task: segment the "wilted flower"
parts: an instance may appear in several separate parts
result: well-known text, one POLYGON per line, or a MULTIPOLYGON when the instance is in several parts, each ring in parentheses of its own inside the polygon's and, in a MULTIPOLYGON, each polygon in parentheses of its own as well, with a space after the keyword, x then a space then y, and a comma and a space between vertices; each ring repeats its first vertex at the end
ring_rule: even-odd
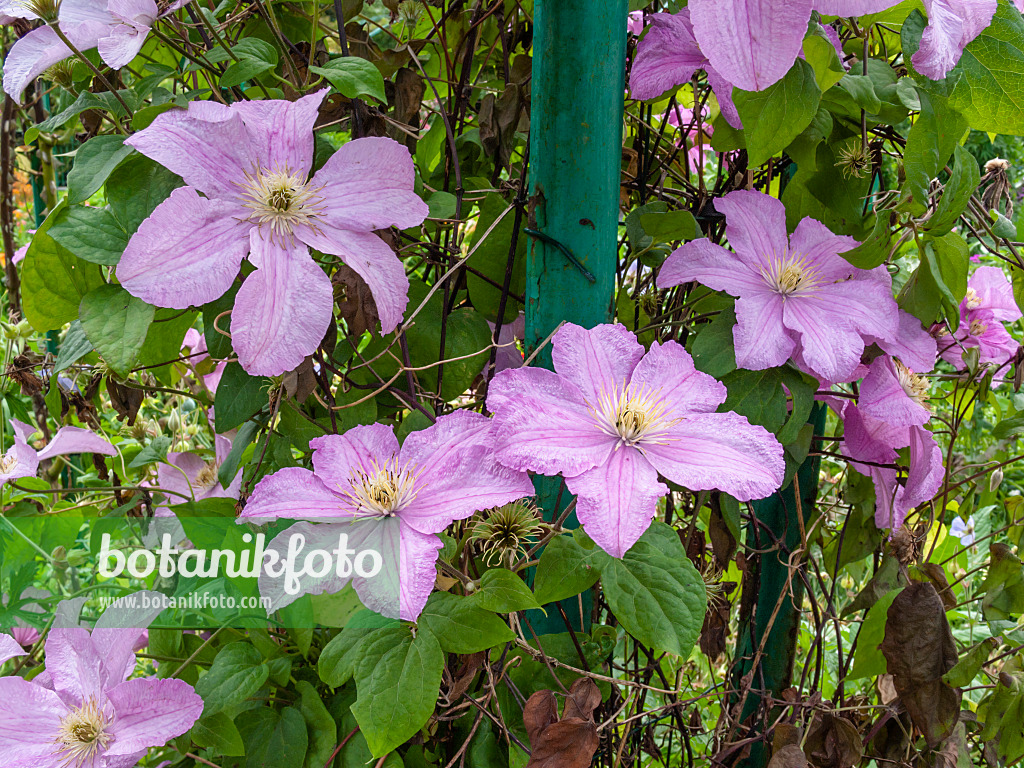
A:
MULTIPOLYGON (((358 426, 341 435, 328 435, 312 440, 314 470, 287 468, 261 479, 241 514, 240 521, 268 522, 282 518, 313 521, 294 525, 277 536, 266 549, 287 550, 292 536, 301 535, 309 548, 333 551, 339 546, 339 535, 345 535, 349 546, 357 550, 374 550, 383 557, 382 573, 372 578, 331 573, 321 577, 302 577, 301 594, 339 591, 349 580, 366 606, 384 615, 415 621, 422 610, 435 582, 435 564, 442 542, 437 535, 455 520, 467 518, 480 509, 501 505, 535 492, 527 475, 500 466, 494 459, 491 420, 478 413, 459 411, 439 418, 433 426, 410 434, 400 448, 392 428, 381 424, 358 426)), ((286 594, 280 579, 269 581, 260 576, 260 594, 271 597, 273 611, 299 596, 286 594)))
MULTIPOLYGON (((30 682, 18 676, 0 677, 0 748, 6 768, 125 768, 136 765, 150 747, 160 746, 189 730, 202 713, 204 703, 187 682, 175 679, 128 678, 137 666, 133 648, 144 628, 129 628, 130 623, 149 623, 156 615, 128 609, 142 602, 125 603, 145 595, 159 599, 158 592, 134 594, 111 605, 92 630, 55 624, 45 640, 46 671, 30 682)), ((0 647, 0 658, 14 650, 0 647)))
POLYGON ((544 527, 539 511, 535 505, 527 501, 519 500, 484 512, 473 528, 471 538, 479 543, 485 554, 485 560, 488 565, 503 565, 510 566, 540 534, 544 527))
POLYGON ((840 255, 858 245, 852 238, 835 235, 816 219, 804 218, 790 237, 786 234, 784 206, 779 200, 758 192, 739 189, 715 201, 716 208, 726 215, 726 233, 734 253, 703 238, 686 243, 666 260, 657 279, 660 288, 695 281, 738 297, 735 307, 737 319, 734 336, 737 364, 743 368, 758 370, 782 365, 797 353, 799 362, 811 373, 825 382, 848 381, 858 366, 868 336, 871 340, 895 338, 900 323, 896 305, 891 293, 891 282, 883 267, 869 271, 855 268, 840 255))
POLYGON ((37 451, 29 445, 28 440, 38 429, 12 418, 10 422, 15 434, 14 444, 0 459, 0 484, 13 480, 35 475, 40 462, 58 455, 64 455, 80 453, 97 453, 111 456, 117 455, 117 451, 109 442, 86 429, 66 426, 59 429, 48 444, 41 450, 37 451))
POLYGON ((334 300, 330 279, 310 256, 310 248, 341 258, 369 284, 385 333, 396 328, 407 304, 408 282, 401 260, 374 231, 394 225, 404 229, 422 223, 428 208, 413 190, 414 168, 408 149, 394 140, 380 137, 356 139, 345 144, 310 178, 314 146, 313 127, 326 89, 293 102, 278 100, 237 102, 228 107, 211 102, 190 102, 189 109, 166 112, 125 142, 181 176, 189 186, 174 190, 132 237, 116 270, 124 289, 154 305, 181 309, 213 301, 230 289, 246 256, 257 268, 244 281, 235 299, 230 328, 233 347, 243 368, 254 375, 277 375, 296 368, 320 343, 332 319, 334 300))
POLYGON ((587 534, 607 552, 619 558, 644 534, 656 512, 658 499, 668 493, 668 487, 657 480, 659 474, 692 490, 720 489, 742 500, 766 497, 781 485, 784 470, 781 446, 770 433, 737 414, 714 412, 727 396, 725 386, 695 369, 689 353, 675 341, 653 344, 647 353, 633 334, 621 325, 600 325, 590 330, 567 323, 553 337, 554 372, 530 367, 504 371, 492 380, 487 399, 488 408, 495 412, 496 458, 510 468, 564 476, 569 491, 578 496, 576 512, 587 534))

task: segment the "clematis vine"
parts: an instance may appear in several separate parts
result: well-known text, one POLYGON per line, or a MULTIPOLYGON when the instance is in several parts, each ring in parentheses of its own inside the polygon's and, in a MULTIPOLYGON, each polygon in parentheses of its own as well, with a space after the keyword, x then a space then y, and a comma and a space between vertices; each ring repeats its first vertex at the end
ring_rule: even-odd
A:
MULTIPOLYGON (((691 0, 688 7, 692 21, 692 36, 718 75, 739 88, 750 91, 764 90, 778 81, 788 72, 801 52, 812 11, 831 16, 859 16, 878 12, 897 5, 899 0, 756 0, 691 0)), ((928 19, 919 50, 912 57, 913 67, 931 79, 941 79, 957 64, 964 49, 991 21, 997 7, 997 0, 923 0, 928 19)), ((1014 0, 1020 9, 1023 4, 1021 0, 1014 0)))
MULTIPOLYGON (((137 666, 133 648, 144 629, 130 627, 130 623, 149 623, 156 616, 130 610, 130 604, 118 601, 105 612, 91 632, 85 628, 53 625, 45 642, 46 672, 29 681, 17 676, 0 677, 0 747, 6 768, 124 768, 136 765, 150 747, 160 746, 189 730, 202 713, 204 703, 187 682, 175 679, 129 678, 137 666)), ((0 642, 0 658, 14 651, 0 642)), ((158 593, 152 592, 128 596, 158 598, 158 593)))
POLYGON ((508 468, 564 476, 568 490, 578 497, 576 513, 589 536, 608 553, 619 558, 642 536, 656 513, 658 499, 670 489, 658 480, 659 474, 692 490, 720 489, 743 501, 768 496, 781 485, 784 472, 783 450, 773 435, 738 414, 714 412, 727 396, 725 386, 695 369, 691 357, 678 342, 654 343, 647 353, 633 334, 621 325, 601 325, 589 330, 567 323, 553 337, 554 372, 531 367, 503 371, 491 381, 486 406, 495 413, 496 456, 508 468))
POLYGON ((1000 268, 983 266, 978 268, 968 281, 968 289, 960 305, 960 320, 957 330, 951 335, 943 325, 934 325, 933 332, 938 341, 941 357, 955 367, 960 368, 963 364, 962 354, 964 350, 976 347, 979 351, 979 362, 983 364, 991 363, 1002 365, 1014 357, 1019 346, 1002 323, 1018 321, 1023 316, 1015 301, 1011 284, 1000 268))
POLYGON ((689 81, 697 70, 704 69, 708 82, 718 101, 723 116, 731 126, 740 129, 742 125, 731 96, 733 86, 709 61, 702 51, 694 35, 689 8, 675 14, 661 13, 651 15, 647 33, 638 44, 636 57, 631 70, 629 87, 632 97, 642 100, 656 98, 666 91, 689 81))
POLYGON ((0 5, 0 14, 9 18, 42 19, 47 22, 16 41, 4 61, 3 72, 3 90, 14 99, 19 99, 26 86, 48 68, 75 54, 55 30, 55 25, 80 54, 95 47, 103 61, 114 69, 121 69, 137 56, 147 35, 158 20, 184 6, 190 0, 177 0, 161 11, 155 0, 27 0, 4 0, 0 5))
POLYGON ((40 462, 61 455, 81 453, 96 453, 112 456, 117 455, 117 450, 107 441, 89 430, 68 426, 60 428, 46 446, 40 450, 35 449, 27 442, 38 429, 15 419, 11 419, 10 423, 14 431, 14 444, 0 459, 0 485, 18 479, 35 475, 40 462))
POLYGON ((327 89, 292 102, 277 100, 237 102, 229 106, 208 102, 192 102, 187 110, 165 112, 125 142, 181 176, 188 186, 174 190, 132 236, 116 271, 123 288, 153 305, 180 309, 204 304, 222 296, 232 285, 246 256, 257 269, 246 277, 235 299, 230 328, 233 346, 243 368, 253 375, 277 375, 296 368, 320 343, 331 321, 334 302, 331 281, 310 255, 309 248, 341 258, 369 284, 385 333, 394 329, 403 318, 409 285, 401 260, 374 231, 396 225, 404 229, 418 225, 427 215, 427 205, 413 192, 414 168, 409 151, 396 141, 380 137, 355 139, 342 146, 311 178, 314 142, 312 130, 327 89))
MULTIPOLYGON (((377 551, 384 561, 380 574, 373 577, 338 573, 302 578, 300 594, 339 591, 349 580, 366 606, 384 615, 413 621, 419 616, 435 583, 435 565, 442 542, 437 535, 454 521, 469 517, 476 511, 506 504, 535 492, 527 474, 498 465, 493 451, 492 421, 478 413, 460 411, 438 418, 433 426, 410 434, 400 448, 392 428, 381 424, 358 426, 341 435, 329 435, 312 440, 314 471, 288 467, 260 480, 238 521, 268 522, 283 518, 309 521, 291 526, 275 538, 266 549, 284 552, 295 534, 301 536, 307 548, 332 551, 339 547, 339 536, 344 535, 351 549, 377 551)), ((265 574, 260 577, 260 594, 271 598, 273 611, 299 596, 285 593, 283 579, 270 579, 265 574)))
POLYGON ((854 375, 867 342, 895 340, 901 322, 891 291, 891 281, 883 267, 869 271, 855 268, 840 255, 858 245, 852 238, 836 235, 812 218, 802 219, 792 236, 786 236, 785 209, 779 200, 758 192, 739 189, 715 201, 716 209, 726 215, 726 234, 734 253, 703 238, 686 243, 666 260, 657 279, 660 288, 695 281, 737 297, 734 336, 737 365, 755 370, 779 366, 794 356, 806 370, 825 382, 849 381, 854 375))

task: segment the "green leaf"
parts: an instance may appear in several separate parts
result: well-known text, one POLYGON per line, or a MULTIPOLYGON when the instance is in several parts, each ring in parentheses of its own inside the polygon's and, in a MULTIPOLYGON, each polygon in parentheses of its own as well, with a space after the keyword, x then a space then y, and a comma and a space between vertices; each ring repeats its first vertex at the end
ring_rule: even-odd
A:
POLYGON ((736 370, 736 364, 733 331, 736 321, 734 309, 728 309, 721 312, 712 319, 710 323, 702 327, 695 339, 691 350, 695 367, 701 371, 719 379, 736 370))
POLYGON ((746 417, 751 423, 760 425, 772 432, 778 431, 787 420, 786 396, 781 386, 781 369, 774 368, 756 371, 737 369, 723 378, 722 382, 727 387, 728 395, 725 401, 719 408, 720 412, 733 411, 746 417))
POLYGON ((733 98, 744 126, 750 167, 759 166, 785 148, 809 125, 816 113, 821 96, 812 67, 805 61, 799 59, 784 78, 763 91, 753 92, 734 89, 733 98))
POLYGON ((495 568, 484 572, 477 590, 470 599, 481 608, 496 613, 509 613, 534 608, 540 608, 540 604, 526 583, 515 573, 503 568, 495 568))
POLYGON ((596 550, 588 550, 583 548, 572 535, 561 535, 553 538, 545 545, 540 557, 535 577, 534 588, 536 600, 543 605, 556 602, 577 595, 594 585, 600 576, 600 572, 595 563, 596 550))
POLYGON ((246 749, 246 768, 302 768, 306 757, 308 738, 306 724, 300 711, 295 706, 284 708, 280 713, 268 707, 240 715, 239 729, 242 733, 246 749))
POLYGON ((72 205, 84 202, 102 187, 113 170, 135 150, 129 145, 124 144, 124 135, 100 135, 86 141, 77 151, 72 169, 68 175, 68 202, 72 205))
POLYGON ((59 244, 49 235, 48 230, 62 209, 59 205, 47 218, 33 237, 22 266, 22 297, 25 316, 36 330, 42 332, 59 329, 64 325, 78 318, 79 306, 84 296, 105 282, 98 266, 83 261, 59 244))
POLYGON ((387 103, 382 74, 372 62, 354 56, 331 59, 322 67, 309 67, 310 71, 327 79, 333 87, 346 97, 352 99, 369 96, 384 104, 387 103))
POLYGON ((147 367, 150 373, 166 386, 172 386, 171 373, 168 365, 160 365, 172 361, 176 361, 181 355, 182 343, 185 335, 196 319, 196 312, 165 308, 158 308, 139 355, 137 364, 147 367))
POLYGON ((357 699, 351 709, 373 755, 378 758, 404 743, 426 724, 434 710, 446 658, 432 632, 420 632, 413 639, 407 628, 381 629, 367 639, 356 671, 357 699))
POLYGON ((204 701, 204 715, 210 715, 237 706, 256 693, 262 687, 269 677, 269 670, 263 660, 262 656, 252 644, 245 642, 233 642, 220 649, 211 667, 198 681, 195 688, 204 701))
POLYGON ((816 81, 820 90, 826 92, 847 74, 832 42, 820 34, 809 34, 804 39, 803 48, 806 59, 814 71, 816 81))
MULTIPOLYGON (((483 316, 473 308, 463 307, 448 314, 445 326, 445 344, 443 374, 441 382, 441 396, 446 401, 454 400, 466 391, 488 361, 491 333, 483 316)), ((416 373, 422 384, 429 389, 436 389, 439 369, 437 364, 441 335, 441 305, 443 301, 443 293, 438 291, 416 319, 416 323, 407 332, 411 361, 414 367, 432 366, 416 373)), ((410 293, 410 306, 415 307, 410 293)))
MULTIPOLYGON (((1024 78, 1024 19, 1009 0, 1001 0, 992 21, 964 50, 957 65, 944 80, 937 83, 915 73, 915 77, 922 86, 934 92, 948 93, 950 106, 960 112, 974 130, 997 134, 1024 135, 1024 111, 1020 102, 1021 83, 1024 78)), ((919 11, 913 11, 902 26, 904 60, 909 63, 917 49, 926 21, 919 11)))
POLYGON ((969 686, 980 673, 983 666, 987 661, 992 651, 999 647, 999 643, 994 637, 983 640, 971 648, 960 658, 955 666, 943 676, 943 680, 949 687, 960 688, 969 686))
POLYGON ((514 638, 514 633, 499 617, 477 605, 471 598, 463 597, 444 592, 433 592, 418 619, 419 628, 432 632, 443 651, 454 653, 469 654, 485 650, 510 641, 514 638))
POLYGON ((117 265, 128 243, 129 238, 127 234, 118 224, 111 213, 104 209, 86 206, 70 206, 60 210, 49 232, 52 238, 59 244, 83 260, 99 265, 117 265))
MULTIPOLYGON (((968 151, 958 144, 954 149, 954 163, 952 171, 934 212, 929 218, 926 224, 929 232, 934 235, 941 235, 949 231, 955 224, 967 206, 972 194, 977 190, 980 180, 980 172, 977 159, 968 151)), ((1014 238, 1016 234, 1015 227, 1008 237, 1014 238)))
POLYGON ((997 684, 991 695, 979 710, 984 727, 979 737, 986 743, 993 744, 1002 765, 1015 765, 1024 755, 1024 677, 1020 673, 1020 660, 1012 657, 1000 671, 997 684))
POLYGON ((313 685, 305 680, 299 680, 295 686, 301 697, 298 707, 307 725, 308 741, 308 749, 304 763, 304 768, 322 768, 327 764, 337 742, 337 726, 313 685))
POLYGON ((699 230, 697 223, 691 212, 683 210, 643 213, 640 217, 640 224, 646 234, 652 237, 654 242, 665 243, 680 240, 691 240, 698 236, 699 230))
POLYGON ((904 166, 906 174, 906 192, 912 193, 914 212, 924 213, 930 182, 938 176, 968 128, 967 120, 950 105, 943 96, 919 89, 922 111, 908 134, 904 155, 904 166))
POLYGON ((218 754, 226 756, 244 756, 245 750, 241 735, 232 720, 224 712, 218 712, 208 717, 203 717, 195 723, 190 732, 191 739, 199 746, 212 749, 218 754))
POLYGON ((246 37, 233 47, 232 51, 239 60, 227 67, 220 79, 220 87, 233 87, 275 68, 278 62, 278 53, 272 45, 256 37, 246 37))
POLYGON ((54 365, 54 374, 59 373, 93 350, 93 346, 87 338, 79 320, 74 320, 70 325, 60 345, 56 361, 54 365))
POLYGON ((886 661, 878 647, 884 638, 888 609, 902 589, 895 589, 878 600, 867 612, 859 630, 853 666, 849 675, 850 679, 877 677, 886 673, 886 661))
POLYGON ((335 688, 342 686, 352 678, 360 658, 360 645, 365 638, 376 630, 369 628, 347 626, 327 643, 323 649, 318 661, 318 673, 322 681, 329 686, 335 688))
MULTIPOLYGON (((171 438, 161 435, 152 439, 132 460, 129 465, 129 469, 140 468, 152 463, 164 460, 172 443, 171 438)), ((174 497, 171 503, 176 503, 182 499, 174 497)))
POLYGON ((131 234, 175 188, 184 184, 181 178, 149 158, 138 153, 127 159, 110 174, 105 187, 106 199, 112 215, 124 231, 131 234))
POLYGON ((155 308, 138 298, 131 295, 119 285, 108 284, 97 288, 83 298, 80 307, 80 318, 83 330, 95 349, 115 373, 123 378, 128 376, 142 347, 155 313, 155 308))
POLYGON ((611 610, 624 629, 644 645, 686 658, 696 642, 707 610, 707 598, 703 579, 688 558, 677 533, 668 525, 656 521, 621 559, 614 558, 601 552, 598 557, 601 564, 602 588, 611 610))
POLYGON ((858 246, 841 254, 851 265, 861 269, 873 269, 884 263, 889 257, 892 247, 891 212, 887 210, 877 212, 871 234, 858 246))
POLYGON ((217 433, 222 434, 241 425, 268 404, 268 395, 269 379, 249 376, 238 363, 229 363, 225 368, 215 398, 215 420, 217 433))

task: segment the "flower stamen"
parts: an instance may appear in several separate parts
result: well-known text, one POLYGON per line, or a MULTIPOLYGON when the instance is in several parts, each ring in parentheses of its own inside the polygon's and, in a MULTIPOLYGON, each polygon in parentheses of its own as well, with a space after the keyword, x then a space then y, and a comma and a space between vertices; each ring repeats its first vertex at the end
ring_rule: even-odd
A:
POLYGON ((614 393, 601 393, 596 408, 590 407, 599 427, 603 432, 619 439, 616 450, 623 445, 636 446, 642 442, 649 443, 659 443, 669 428, 682 420, 666 418, 665 407, 660 391, 636 391, 627 386, 614 393))
POLYGON ((796 295, 807 296, 812 294, 814 289, 823 284, 817 271, 809 262, 806 256, 797 256, 789 254, 780 259, 772 258, 768 267, 761 269, 762 276, 773 290, 784 298, 796 295))
POLYGON ((895 368, 897 374, 897 378, 904 392, 912 399, 924 407, 930 409, 928 401, 929 393, 929 381, 924 377, 917 374, 898 360, 894 360, 895 368))
POLYGON ((344 492, 357 507, 357 514, 361 517, 383 518, 392 516, 406 507, 414 500, 417 494, 416 481, 418 475, 407 466, 399 468, 392 463, 381 467, 374 463, 369 473, 354 469, 350 481, 350 488, 344 492))
POLYGON ((110 722, 94 699, 89 699, 80 707, 73 710, 62 719, 60 728, 54 741, 57 747, 54 753, 58 758, 63 758, 62 768, 80 768, 87 763, 91 764, 100 751, 105 749, 114 738, 112 734, 105 732, 110 722))
POLYGON ((239 185, 242 189, 241 204, 252 212, 248 218, 262 228, 266 224, 272 238, 284 239, 293 237, 295 227, 305 224, 316 231, 316 221, 324 212, 323 198, 319 195, 321 187, 311 187, 301 174, 292 172, 287 168, 272 170, 259 168, 253 173, 245 172, 245 182, 239 185))

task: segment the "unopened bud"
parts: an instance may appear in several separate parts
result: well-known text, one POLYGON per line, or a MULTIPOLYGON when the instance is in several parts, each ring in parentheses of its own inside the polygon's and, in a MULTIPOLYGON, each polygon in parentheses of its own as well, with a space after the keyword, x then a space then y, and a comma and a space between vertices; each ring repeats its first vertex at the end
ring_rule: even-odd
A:
POLYGON ((1002 468, 996 468, 990 476, 989 487, 989 491, 995 491, 1001 485, 1004 474, 1002 468))

